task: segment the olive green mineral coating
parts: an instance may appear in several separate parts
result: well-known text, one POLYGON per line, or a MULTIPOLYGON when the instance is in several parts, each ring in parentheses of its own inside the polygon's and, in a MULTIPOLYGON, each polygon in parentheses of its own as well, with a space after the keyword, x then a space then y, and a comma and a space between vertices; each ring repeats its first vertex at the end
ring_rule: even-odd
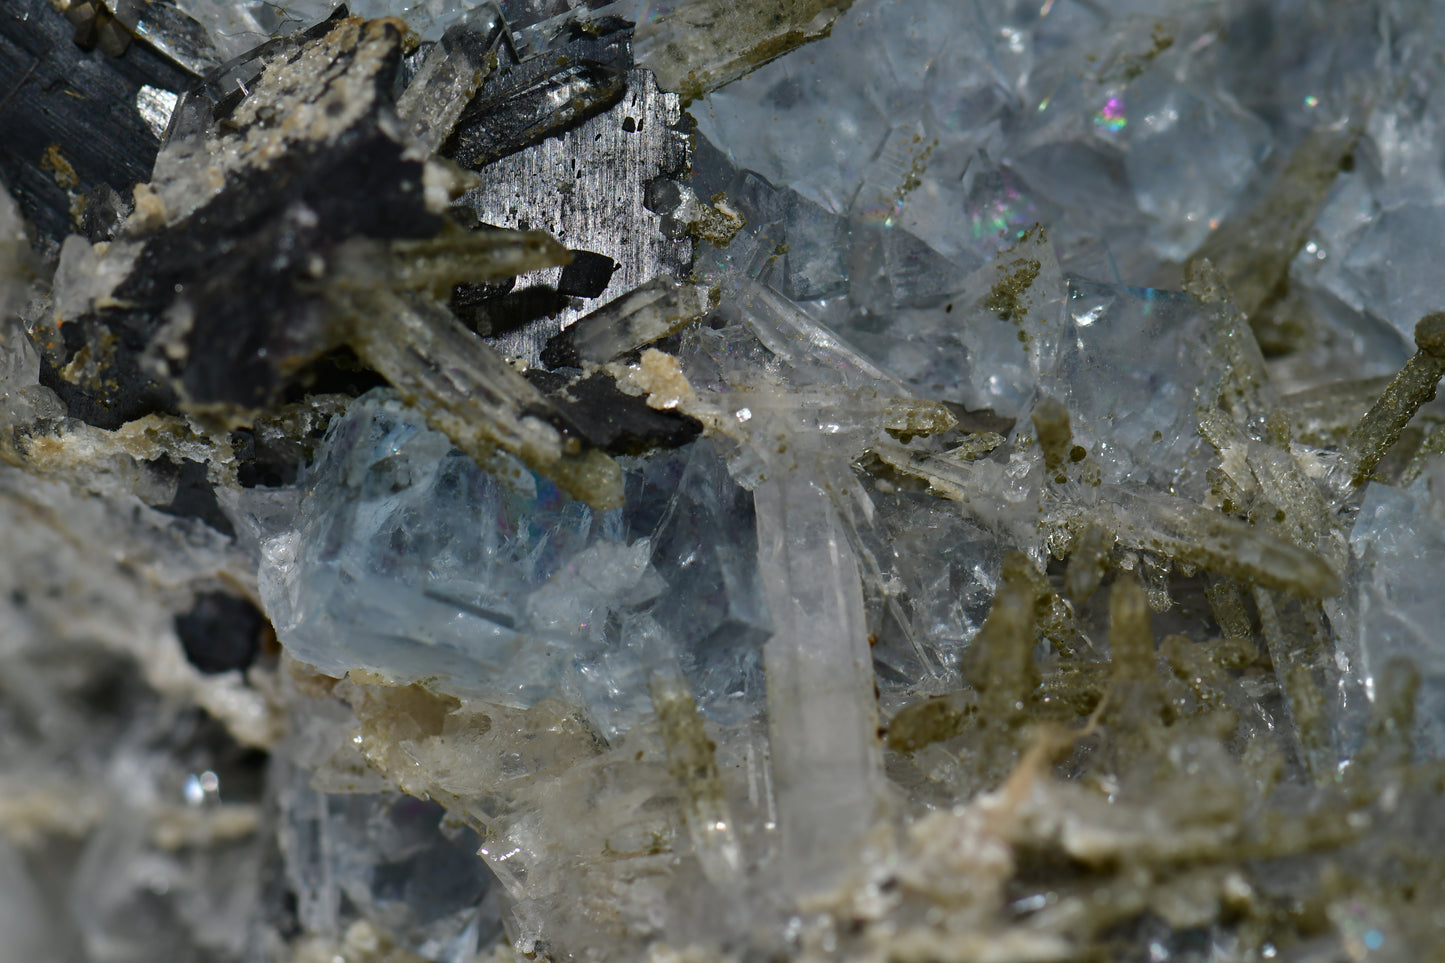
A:
POLYGON ((1432 400, 1441 377, 1445 375, 1445 313, 1435 312, 1424 316, 1416 325, 1415 336, 1418 349, 1387 387, 1353 431, 1349 442, 1356 459, 1351 484, 1358 487, 1370 480, 1381 461, 1399 439, 1405 428, 1421 406, 1432 400))
POLYGON ((1047 471, 1061 483, 1064 479, 1064 468, 1069 461, 1074 460, 1071 456, 1072 436, 1069 413, 1066 407, 1056 399, 1046 398, 1038 405, 1032 414, 1032 419, 1044 458, 1047 471))

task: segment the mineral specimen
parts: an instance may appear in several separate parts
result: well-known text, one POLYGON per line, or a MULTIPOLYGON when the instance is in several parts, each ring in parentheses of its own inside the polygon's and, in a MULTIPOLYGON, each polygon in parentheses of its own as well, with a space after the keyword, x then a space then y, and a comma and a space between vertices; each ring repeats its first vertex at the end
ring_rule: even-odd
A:
POLYGON ((1431 267, 1445 245, 1439 80, 1445 7, 1427 0, 1200 0, 971 4, 942 0, 457 0, 11 0, 0 12, 0 714, 0 961, 697 961, 1430 960, 1444 948, 1445 646, 1435 566, 1445 560, 1444 309, 1431 267))

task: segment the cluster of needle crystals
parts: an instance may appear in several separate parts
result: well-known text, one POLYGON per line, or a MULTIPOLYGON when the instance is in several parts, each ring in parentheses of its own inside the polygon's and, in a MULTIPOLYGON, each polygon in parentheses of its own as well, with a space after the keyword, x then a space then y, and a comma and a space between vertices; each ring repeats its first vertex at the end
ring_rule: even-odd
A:
POLYGON ((1445 944, 1445 409, 1433 402, 1445 358, 1445 4, 1435 0, 1008 0, 357 0, 6 0, 0 27, 0 963, 400 963, 860 961, 867 963, 1421 961, 1445 944))

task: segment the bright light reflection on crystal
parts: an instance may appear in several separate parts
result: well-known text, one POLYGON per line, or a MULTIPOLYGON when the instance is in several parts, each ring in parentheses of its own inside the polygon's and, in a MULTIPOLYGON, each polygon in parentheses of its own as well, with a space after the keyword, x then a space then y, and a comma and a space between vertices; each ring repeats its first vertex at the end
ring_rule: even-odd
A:
POLYGON ((1122 97, 1116 95, 1108 98, 1104 105, 1094 116, 1094 123, 1097 128, 1108 133, 1117 133, 1121 131, 1127 126, 1128 122, 1122 97))

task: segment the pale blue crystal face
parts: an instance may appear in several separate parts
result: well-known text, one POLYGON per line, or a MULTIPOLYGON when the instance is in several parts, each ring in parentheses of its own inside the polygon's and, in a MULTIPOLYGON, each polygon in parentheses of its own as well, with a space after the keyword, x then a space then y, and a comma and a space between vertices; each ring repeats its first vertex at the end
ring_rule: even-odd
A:
POLYGON ((619 593, 656 591, 644 578, 646 563, 623 542, 620 513, 598 513, 563 496, 550 481, 519 469, 511 484, 483 471, 390 394, 376 391, 360 400, 330 429, 318 459, 304 477, 298 552, 284 576, 286 593, 267 603, 294 656, 336 676, 353 669, 375 670, 405 683, 440 677, 464 691, 523 701, 538 699, 556 683, 578 641, 597 642, 605 592, 587 582, 572 564, 586 551, 609 571, 608 586, 619 593))
POLYGON ((298 533, 289 545, 274 544, 264 581, 268 607, 292 654, 334 676, 353 670, 375 671, 397 681, 437 683, 446 691, 526 705, 566 687, 583 689, 584 700, 623 701, 621 688, 646 695, 644 667, 669 654, 678 660, 704 706, 753 702, 757 651, 769 630, 757 578, 751 498, 730 479, 721 459, 706 442, 636 462, 628 471, 629 508, 599 512, 561 493, 553 483, 509 460, 498 460, 498 472, 485 472, 388 391, 376 391, 358 400, 330 429, 315 464, 306 471, 298 533))
POLYGON ((1227 214, 1246 184, 1256 175, 1272 143, 1266 125, 1229 98, 1204 89, 1180 86, 1175 79, 1160 76, 1164 71, 1150 71, 1135 84, 1128 99, 1128 110, 1134 117, 1125 155, 1125 169, 1139 207, 1152 221, 1149 233, 1160 256, 1183 263, 1227 214))
POLYGON ((882 311, 856 310, 839 324, 839 331, 891 371, 896 372, 918 396, 960 403, 971 410, 987 409, 1011 418, 1026 410, 1037 388, 1037 375, 1056 353, 1066 288, 1052 246, 1042 232, 1033 232, 967 276, 955 271, 938 272, 945 287, 921 304, 882 311))
POLYGON ((656 454, 633 473, 625 515, 630 535, 651 538, 653 568, 668 588, 646 606, 647 614, 676 646, 680 665, 703 711, 732 717, 753 712, 763 700, 760 649, 772 630, 757 573, 757 540, 751 495, 733 481, 711 442, 702 441, 681 452, 656 454))
POLYGON ((1040 392, 1063 402, 1068 409, 1075 443, 1084 447, 1101 467, 1106 484, 1138 483, 1173 492, 1202 495, 1206 488, 1203 472, 1213 458, 1198 430, 1200 409, 1215 404, 1225 370, 1210 341, 1207 316, 1192 297, 1181 293, 1072 280, 1069 285, 1066 320, 1056 365, 1040 379, 1040 392))
POLYGON ((1445 244, 1445 203, 1410 203, 1398 207, 1378 211, 1345 257, 1344 271, 1354 282, 1365 305, 1399 332, 1402 340, 1408 344, 1412 342, 1415 323, 1425 314, 1439 309, 1441 303, 1437 273, 1438 253, 1445 244))
MULTIPOLYGON (((1353 610, 1335 625, 1343 665, 1348 667, 1345 685, 1358 684, 1371 702, 1380 696, 1381 675, 1390 671, 1391 660, 1408 660, 1421 677, 1416 698, 1415 739, 1421 754, 1433 758, 1445 757, 1445 646, 1440 645, 1440 627, 1445 621, 1445 599, 1440 590, 1439 574, 1445 566, 1445 509, 1437 489, 1445 480, 1445 464, 1437 460, 1435 469, 1405 490, 1377 483, 1369 486, 1350 535, 1351 589, 1345 604, 1353 610)), ((1345 736, 1356 745, 1363 741, 1365 716, 1354 712, 1342 721, 1356 728, 1345 736)))
POLYGON ((297 770, 282 791, 287 879, 296 895, 298 919, 309 932, 338 934, 359 916, 386 927, 392 938, 405 948, 437 963, 465 963, 500 936, 502 928, 499 886, 488 867, 474 855, 481 841, 470 828, 444 826, 445 811, 439 804, 394 793, 325 793, 310 787, 310 772, 297 770))
POLYGON ((877 510, 875 523, 859 530, 867 557, 863 563, 870 630, 874 633, 873 658, 879 686, 885 690, 921 684, 949 685, 959 674, 962 657, 983 623, 997 585, 1006 545, 970 516, 924 492, 880 491, 875 488, 870 494, 877 510))

